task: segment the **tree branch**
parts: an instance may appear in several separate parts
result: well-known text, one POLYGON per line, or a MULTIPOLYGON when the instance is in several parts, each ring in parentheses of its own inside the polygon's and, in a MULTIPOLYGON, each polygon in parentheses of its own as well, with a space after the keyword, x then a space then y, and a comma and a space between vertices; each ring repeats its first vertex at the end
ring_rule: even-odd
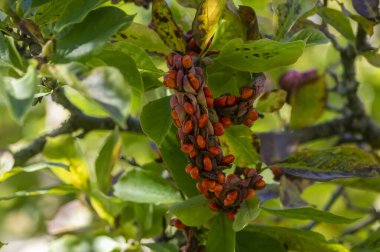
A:
MULTIPOLYGON (((99 117, 89 116, 85 114, 78 108, 65 96, 63 88, 57 88, 52 94, 52 100, 66 109, 71 113, 69 119, 63 122, 60 127, 32 141, 29 145, 13 154, 15 161, 15 166, 19 166, 25 164, 30 159, 39 153, 42 152, 48 137, 54 137, 65 134, 73 133, 79 130, 82 130, 81 135, 82 136, 91 131, 96 130, 112 130, 119 126, 109 117, 99 117)), ((137 132, 138 133, 143 133, 139 122, 136 118, 128 117, 126 123, 125 129, 121 129, 121 130, 137 132)))

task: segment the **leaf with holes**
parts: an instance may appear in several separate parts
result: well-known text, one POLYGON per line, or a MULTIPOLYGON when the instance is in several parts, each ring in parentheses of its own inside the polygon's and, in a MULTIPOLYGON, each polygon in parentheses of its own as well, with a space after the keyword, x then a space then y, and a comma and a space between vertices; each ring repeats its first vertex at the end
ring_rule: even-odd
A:
POLYGON ((222 141, 226 148, 227 152, 233 154, 236 159, 236 165, 242 167, 246 167, 250 165, 254 165, 260 161, 260 158, 257 150, 259 145, 259 141, 258 139, 249 128, 241 125, 233 126, 226 130, 224 135, 221 138, 222 141))
POLYGON ((270 91, 263 94, 258 101, 256 107, 259 112, 269 113, 277 111, 281 109, 285 103, 287 94, 284 90, 280 89, 276 89, 271 91, 270 91))
POLYGON ((262 39, 245 43, 244 43, 242 39, 233 39, 224 46, 219 55, 215 60, 215 63, 219 63, 237 70, 251 72, 257 72, 255 73, 266 71, 277 67, 289 65, 295 63, 302 54, 305 47, 305 41, 298 41, 283 43, 267 39, 262 39))
POLYGON ((318 180, 328 180, 338 178, 365 177, 369 178, 372 177, 379 177, 380 173, 380 166, 376 159, 369 153, 357 148, 348 146, 340 146, 321 150, 304 150, 296 153, 290 156, 283 161, 275 164, 274 166, 282 167, 285 173, 302 178, 318 180))
POLYGON ((198 46, 203 50, 205 50, 210 40, 214 34, 220 18, 225 7, 226 0, 221 0, 217 1, 211 0, 202 0, 201 4, 200 4, 193 22, 193 28, 192 26, 193 35, 196 41, 198 46))
POLYGON ((181 52, 185 52, 186 48, 186 44, 183 35, 182 31, 175 22, 172 15, 171 11, 168 6, 165 0, 157 0, 153 2, 152 13, 152 22, 156 31, 165 44, 170 48, 175 51, 181 52))

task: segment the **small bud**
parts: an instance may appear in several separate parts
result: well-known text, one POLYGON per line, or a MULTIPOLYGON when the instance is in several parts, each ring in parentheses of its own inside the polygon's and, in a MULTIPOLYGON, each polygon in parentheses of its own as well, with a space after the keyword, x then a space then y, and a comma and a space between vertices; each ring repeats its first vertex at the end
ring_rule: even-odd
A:
POLYGON ((195 168, 192 168, 190 172, 190 176, 194 179, 198 179, 200 176, 200 172, 198 167, 193 167, 195 168))
POLYGON ((211 158, 207 156, 206 155, 203 159, 203 169, 207 171, 211 172, 213 167, 211 158))
POLYGON ((189 121, 186 121, 183 127, 183 132, 187 134, 189 134, 193 129, 193 122, 191 120, 187 120, 189 121))
POLYGON ((187 55, 186 55, 182 57, 182 63, 183 67, 187 69, 192 67, 193 65, 192 59, 191 56, 187 55))
POLYGON ((214 129, 214 133, 216 136, 220 136, 224 134, 224 129, 223 124, 219 123, 221 122, 215 122, 217 123, 213 124, 214 129))
POLYGON ((208 116, 207 114, 203 114, 199 117, 198 124, 199 128, 203 128, 207 125, 208 121, 208 116))

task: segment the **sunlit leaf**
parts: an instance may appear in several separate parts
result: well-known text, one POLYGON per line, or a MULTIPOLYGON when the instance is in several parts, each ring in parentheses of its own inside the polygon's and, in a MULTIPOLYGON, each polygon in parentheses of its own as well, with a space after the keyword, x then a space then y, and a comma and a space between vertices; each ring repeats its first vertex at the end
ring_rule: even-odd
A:
POLYGON ((90 200, 92 206, 100 218, 104 219, 105 220, 112 225, 113 223, 114 225, 115 217, 122 211, 126 204, 126 203, 119 199, 113 196, 108 196, 97 190, 93 190, 91 193, 90 200))
POLYGON ((292 155, 283 161, 276 164, 274 166, 282 167, 285 173, 299 177, 318 180, 327 180, 337 178, 364 177, 378 177, 380 173, 380 166, 374 157, 369 153, 357 148, 348 146, 341 146, 337 147, 329 148, 322 150, 303 150, 292 155))
POLYGON ((185 52, 186 48, 185 42, 182 31, 175 22, 173 18, 172 14, 165 0, 156 0, 153 2, 152 13, 152 22, 156 31, 160 37, 168 47, 175 51, 185 52))
POLYGON ((200 226, 206 223, 216 215, 209 208, 209 201, 203 195, 199 195, 191 198, 183 202, 174 204, 169 208, 169 212, 171 213, 181 220, 185 225, 190 226, 200 226))
POLYGON ((380 250, 380 231, 378 228, 378 230, 369 234, 368 238, 351 248, 351 252, 379 252, 380 250))
POLYGON ((216 60, 216 62, 230 67, 237 70, 251 72, 262 72, 281 66, 289 65, 295 63, 302 54, 305 45, 305 41, 297 41, 286 43, 282 43, 266 39, 257 40, 245 43, 240 39, 233 39, 224 46, 216 60))
POLYGON ((326 106, 327 96, 327 85, 325 75, 321 75, 320 77, 312 80, 299 86, 291 95, 290 99, 290 103, 292 106, 292 110, 290 122, 291 127, 297 128, 301 128, 309 126, 313 124, 322 114, 326 106))
POLYGON ((236 164, 242 167, 246 167, 249 165, 256 164, 260 159, 258 152, 255 148, 258 144, 257 142, 257 138, 250 129, 241 125, 233 126, 226 130, 224 135, 221 137, 222 141, 226 144, 226 148, 227 152, 234 155, 236 159, 236 164))
POLYGON ((370 64, 376 67, 380 67, 380 54, 376 52, 367 51, 363 53, 363 55, 370 64))
POLYGON ((217 1, 211 0, 202 0, 201 4, 200 4, 193 22, 193 28, 192 26, 193 35, 196 41, 198 46, 203 50, 205 50, 210 40, 214 34, 220 18, 225 7, 226 0, 221 0, 217 1))
POLYGON ((7 200, 16 199, 14 198, 28 197, 46 195, 62 195, 73 194, 77 192, 77 189, 69 185, 63 184, 58 184, 60 185, 56 185, 45 188, 37 189, 38 190, 19 191, 13 194, 5 196, 0 197, 0 201, 7 200))
POLYGON ((285 103, 287 94, 284 90, 280 89, 276 89, 271 91, 270 91, 263 94, 258 101, 256 107, 259 112, 264 112, 269 113, 274 112, 282 108, 282 107, 285 103))
POLYGON ((260 206, 259 208, 260 199, 256 196, 254 199, 246 201, 242 204, 238 212, 235 217, 235 219, 233 223, 233 228, 235 232, 236 232, 240 231, 259 216, 260 212, 260 206))
POLYGON ((78 144, 75 140, 71 135, 63 135, 52 138, 49 137, 43 152, 46 161, 52 162, 52 171, 53 171, 57 177, 67 184, 72 185, 77 188, 86 189, 88 185, 89 169, 88 165, 83 156, 78 144), (62 169, 62 164, 66 165, 70 169, 68 170, 62 169), (54 163, 60 164, 56 166, 54 163))
POLYGON ((168 180, 166 180, 155 173, 143 170, 132 170, 124 174, 114 186, 115 194, 118 197, 126 201, 129 201, 141 203, 164 204, 168 204, 178 202, 182 200, 177 190, 172 186, 168 180))

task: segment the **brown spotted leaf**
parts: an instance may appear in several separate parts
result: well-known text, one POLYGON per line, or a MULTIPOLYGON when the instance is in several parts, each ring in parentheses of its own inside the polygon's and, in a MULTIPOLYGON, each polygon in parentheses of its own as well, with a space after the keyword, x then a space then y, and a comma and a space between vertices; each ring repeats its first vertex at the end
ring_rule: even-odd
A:
POLYGON ((220 18, 225 7, 226 0, 221 0, 217 1, 213 0, 202 0, 202 1, 198 9, 195 17, 193 23, 193 35, 196 41, 198 46, 203 50, 205 50, 210 40, 214 34, 220 18))
POLYGON ((340 146, 322 150, 304 150, 296 153, 290 156, 283 161, 277 163, 273 166, 281 167, 286 174, 308 179, 319 180, 329 180, 339 178, 364 177, 370 178, 371 177, 379 177, 380 173, 380 166, 379 164, 372 154, 369 153, 357 148, 348 146, 340 146))
POLYGON ((260 112, 265 112, 269 113, 277 111, 281 109, 285 103, 287 94, 284 90, 280 89, 276 89, 265 93, 259 98, 256 109, 260 112))
POLYGON ((155 28, 158 34, 165 44, 170 48, 175 51, 181 52, 185 52, 186 48, 186 44, 183 36, 183 32, 174 21, 171 11, 168 6, 165 0, 156 0, 153 2, 152 13, 152 21, 155 28))
POLYGON ((254 41, 245 42, 241 39, 233 39, 226 44, 222 49, 219 55, 214 61, 237 70, 257 73, 269 70, 277 67, 289 65, 295 63, 302 54, 305 47, 305 41, 295 41, 286 43, 282 43, 267 39, 262 39, 254 41))
POLYGON ((247 40, 258 40, 262 38, 262 37, 259 31, 258 21, 255 10, 254 9, 248 6, 241 6, 243 5, 239 6, 239 15, 243 23, 246 27, 247 30, 246 37, 247 40))

